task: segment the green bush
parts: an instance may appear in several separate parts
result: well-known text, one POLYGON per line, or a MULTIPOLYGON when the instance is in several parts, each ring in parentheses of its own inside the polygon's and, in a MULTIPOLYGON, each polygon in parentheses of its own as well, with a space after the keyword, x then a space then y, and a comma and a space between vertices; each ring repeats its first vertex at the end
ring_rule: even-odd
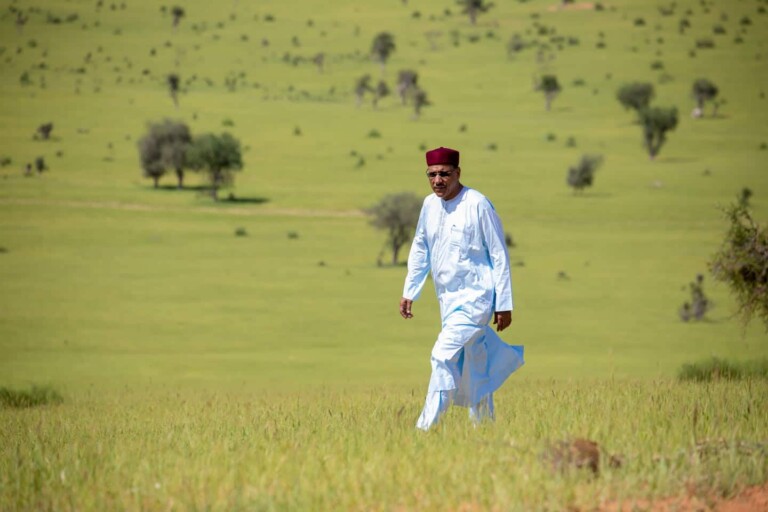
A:
POLYGON ((768 359, 756 361, 750 361, 737 363, 715 357, 711 359, 701 362, 684 364, 678 372, 678 380, 683 381, 708 382, 714 380, 740 380, 748 378, 753 378, 768 379, 768 359))
POLYGON ((38 386, 34 385, 28 390, 15 390, 4 387, 0 389, 0 406, 14 408, 25 408, 51 404, 60 404, 63 400, 60 394, 49 386, 38 386))

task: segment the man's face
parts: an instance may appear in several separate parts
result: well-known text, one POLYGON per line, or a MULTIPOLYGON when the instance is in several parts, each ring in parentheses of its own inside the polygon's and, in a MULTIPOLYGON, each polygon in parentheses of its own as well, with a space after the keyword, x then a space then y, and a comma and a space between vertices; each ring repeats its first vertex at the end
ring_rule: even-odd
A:
POLYGON ((434 193, 439 197, 445 200, 449 200, 455 197, 461 189, 461 185, 459 181, 461 168, 446 164, 431 165, 427 169, 427 176, 431 187, 434 193))

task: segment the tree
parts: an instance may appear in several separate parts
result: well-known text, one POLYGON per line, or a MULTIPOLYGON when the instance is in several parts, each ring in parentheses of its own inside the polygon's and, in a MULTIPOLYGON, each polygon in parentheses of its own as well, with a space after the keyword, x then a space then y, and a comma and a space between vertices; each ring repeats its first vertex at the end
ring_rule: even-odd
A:
POLYGON ((640 110, 648 107, 655 94, 654 88, 651 83, 632 82, 624 85, 617 91, 617 99, 625 109, 632 109, 639 112, 640 110))
POLYGON ((381 64, 382 74, 383 75, 385 71, 385 66, 386 62, 392 53, 395 51, 396 47, 394 40, 394 36, 387 32, 381 32, 375 36, 372 43, 371 52, 373 58, 381 64))
POLYGON ((160 146, 155 139, 149 136, 146 136, 138 141, 138 145, 141 165, 144 176, 153 179, 154 188, 157 189, 159 180, 166 172, 166 168, 162 163, 160 146))
POLYGON ((382 79, 377 85, 373 92, 374 92, 373 103, 373 107, 376 108, 379 100, 389 95, 390 94, 390 90, 387 84, 382 79))
POLYGON ((509 58, 511 58, 517 53, 525 49, 529 45, 518 33, 514 33, 511 37, 507 44, 507 53, 509 58))
POLYGON ((413 95, 414 110, 414 114, 413 118, 416 119, 420 118, 421 110, 423 107, 432 105, 428 98, 426 91, 422 89, 417 88, 413 95))
POLYGON ((176 28, 179 24, 181 20, 185 15, 185 11, 182 7, 178 6, 174 6, 171 11, 173 19, 173 27, 176 28))
POLYGON ((371 78, 370 74, 366 74, 358 78, 355 87, 355 93, 357 100, 357 107, 361 106, 365 93, 372 90, 370 83, 371 78))
POLYGON ((38 156, 35 160, 35 169, 37 170, 38 174, 42 174, 45 171, 49 170, 49 169, 45 162, 44 157, 40 156, 38 156))
POLYGON ((495 5, 491 2, 487 2, 484 0, 457 0, 457 2, 462 8, 462 13, 466 14, 469 16, 471 24, 475 26, 477 17, 479 14, 484 13, 491 9, 495 5))
POLYGON ((657 156, 666 139, 666 133, 675 129, 678 122, 678 112, 676 108, 649 107, 639 111, 639 117, 643 130, 644 144, 649 154, 651 161, 657 156))
POLYGON ((417 195, 408 192, 385 195, 379 202, 365 211, 371 216, 370 224, 379 229, 387 231, 387 239, 386 243, 392 251, 392 264, 397 265, 399 251, 407 242, 411 240, 419 217, 422 201, 417 195))
POLYGON ((44 140, 49 140, 52 131, 54 126, 52 122, 50 122, 39 125, 36 131, 36 134, 34 138, 38 138, 38 136, 44 140))
POLYGON ((323 52, 319 52, 312 58, 312 62, 317 66, 318 70, 319 73, 323 73, 324 69, 325 57, 325 53, 323 52))
POLYGON ((536 90, 542 91, 544 93, 546 105, 546 110, 549 111, 551 107, 551 103, 560 92, 562 89, 555 75, 543 75, 536 86, 536 90))
POLYGON ((229 133, 218 135, 209 133, 194 138, 192 144, 186 154, 189 165, 194 169, 200 169, 206 172, 211 185, 211 194, 214 200, 218 201, 218 189, 232 184, 234 177, 234 172, 242 169, 243 165, 240 146, 240 142, 229 133))
POLYGON ((180 78, 177 74, 173 73, 167 76, 167 82, 169 89, 170 94, 173 100, 175 106, 178 108, 178 101, 177 96, 179 91, 180 85, 180 78))
POLYGON ((412 70, 407 69, 399 71, 397 81, 397 91, 401 99, 402 104, 406 105, 408 96, 413 94, 414 91, 418 89, 418 73, 412 70))
POLYGON ((732 205, 726 208, 725 213, 731 223, 720 251, 713 256, 709 266, 714 278, 725 283, 736 297, 738 311, 745 326, 756 316, 761 319, 768 331, 768 227, 758 225, 752 218, 747 208, 741 205, 732 205))
POLYGON ((603 159, 602 155, 582 155, 581 159, 576 165, 569 167, 567 178, 567 184, 573 188, 575 194, 587 187, 592 186, 594 179, 594 175, 596 171, 602 163, 603 159))
POLYGON ((712 304, 705 294, 703 288, 704 275, 698 273, 694 282, 689 283, 689 288, 691 296, 690 301, 683 304, 679 310, 680 319, 686 322, 692 320, 699 321, 703 319, 707 311, 712 308, 712 304))
POLYGON ((702 78, 695 81, 692 87, 692 94, 697 103, 697 107, 702 116, 705 102, 714 100, 718 93, 718 89, 716 85, 707 79, 702 78))
POLYGON ((152 177, 155 181, 155 188, 157 188, 159 179, 167 169, 173 169, 177 176, 179 190, 183 188, 184 170, 187 166, 186 159, 186 153, 192 140, 191 134, 188 126, 183 123, 166 119, 161 122, 148 125, 148 132, 138 143, 141 163, 146 177, 152 177))

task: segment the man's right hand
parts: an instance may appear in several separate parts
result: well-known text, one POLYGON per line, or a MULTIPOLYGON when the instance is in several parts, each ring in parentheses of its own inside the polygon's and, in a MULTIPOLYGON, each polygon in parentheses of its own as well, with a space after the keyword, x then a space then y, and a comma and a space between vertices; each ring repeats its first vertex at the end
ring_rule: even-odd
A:
POLYGON ((403 297, 400 301, 400 312, 401 316, 405 319, 409 319, 413 317, 411 310, 413 301, 403 297))

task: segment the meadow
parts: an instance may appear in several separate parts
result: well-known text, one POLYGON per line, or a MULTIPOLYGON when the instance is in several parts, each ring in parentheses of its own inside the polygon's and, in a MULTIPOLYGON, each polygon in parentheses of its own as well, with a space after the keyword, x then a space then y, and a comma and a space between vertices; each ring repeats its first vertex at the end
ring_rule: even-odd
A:
POLYGON ((768 125, 765 121, 768 45, 768 5, 762 1, 604 2, 604 9, 560 8, 556 1, 500 2, 473 25, 451 1, 371 2, 177 2, 186 12, 177 27, 156 2, 55 0, 43 2, 5 1, 0 19, 0 156, 10 160, 0 171, 0 386, 51 385, 63 394, 63 404, 23 410, 0 409, 0 510, 458 509, 553 510, 689 492, 731 495, 745 486, 766 482, 766 382, 676 383, 680 365, 714 356, 742 362, 768 358, 768 338, 762 325, 741 326, 728 288, 710 278, 707 266, 728 228, 720 209, 748 186, 755 220, 768 222, 768 125), (496 423, 475 431, 457 410, 434 435, 412 432, 429 376, 428 353, 439 329, 437 304, 429 282, 408 323, 397 314, 405 268, 376 264, 386 242, 362 211, 390 192, 428 193, 422 152, 442 144, 462 151, 463 182, 489 196, 516 245, 511 251, 515 312, 505 340, 526 346, 526 365, 501 389, 496 423), (156 191, 142 175, 136 144, 150 121, 181 119, 196 133, 229 131, 243 143, 245 168, 235 178, 232 201, 214 202, 204 193, 202 176, 188 172, 187 190, 177 190, 170 174, 156 191), (648 159, 634 115, 616 101, 616 89, 631 80, 654 83, 657 105, 678 107, 680 120, 655 160, 648 159), (590 437, 628 462, 592 480, 579 473, 553 474, 540 457, 550 442, 575 436, 590 437), (415 69, 431 101, 417 120, 395 95, 356 108, 353 85, 363 73, 393 84, 399 69, 415 69), (716 83, 725 101, 715 117, 692 118, 691 83, 702 76, 716 83), (593 186, 580 195, 567 189, 565 173, 585 152, 605 156, 593 186), (677 313, 698 273, 714 306, 702 322, 681 322, 677 313), (380 30, 393 33, 397 46, 384 71, 368 57, 372 39, 380 30), (533 79, 555 73, 564 88, 547 112, 533 79), (174 72, 183 80, 177 108, 168 93, 166 75, 174 72), (25 177, 24 165, 43 155, 50 170, 25 177), (505 44, 515 32, 531 45, 509 56, 505 44), (54 122, 51 140, 32 139, 38 125, 54 122), (322 73, 310 60, 320 50, 327 55, 322 73), (19 27, 12 8, 23 10, 27 20, 19 27), (701 441, 718 446, 714 454, 697 448, 701 441), (714 48, 697 48, 698 39, 712 39, 714 48))

